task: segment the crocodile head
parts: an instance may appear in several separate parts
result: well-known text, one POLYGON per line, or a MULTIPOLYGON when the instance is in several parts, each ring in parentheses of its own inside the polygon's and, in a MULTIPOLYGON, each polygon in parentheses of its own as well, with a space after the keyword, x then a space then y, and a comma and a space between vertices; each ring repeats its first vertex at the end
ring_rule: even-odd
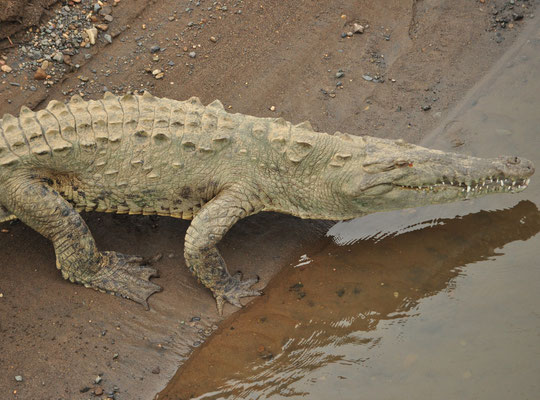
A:
POLYGON ((352 156, 347 164, 341 169, 345 178, 340 181, 342 218, 349 218, 374 212, 415 207, 424 205, 444 203, 473 198, 492 193, 516 193, 525 189, 529 183, 529 178, 534 172, 533 164, 528 160, 515 157, 504 157, 484 159, 430 149, 406 143, 400 140, 394 141, 369 137, 363 137, 360 144, 356 137, 351 146, 352 156))

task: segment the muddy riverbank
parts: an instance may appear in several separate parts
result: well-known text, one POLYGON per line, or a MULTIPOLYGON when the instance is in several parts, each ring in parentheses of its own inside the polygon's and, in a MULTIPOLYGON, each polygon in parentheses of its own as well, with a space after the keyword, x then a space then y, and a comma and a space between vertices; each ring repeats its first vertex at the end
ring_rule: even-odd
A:
MULTIPOLYGON (((110 4, 109 14, 96 12, 96 24, 108 24, 107 30, 99 29, 96 43, 67 55, 54 44, 44 45, 40 42, 54 33, 62 36, 58 22, 36 35, 35 27, 27 36, 20 34, 1 41, 0 110, 15 114, 23 104, 41 109, 51 99, 63 100, 76 93, 98 99, 106 88, 116 93, 146 89, 156 95, 180 99, 198 95, 205 104, 218 97, 231 111, 263 116, 279 116, 296 123, 308 119, 316 129, 403 138, 417 143, 434 127, 511 45, 531 17, 533 1, 517 1, 512 10, 502 1, 411 0, 315 2, 249 1, 195 2, 124 0, 110 4), (33 79, 44 61, 31 51, 62 53, 63 62, 51 61, 44 80, 33 79), (364 32, 346 36, 355 22, 364 25, 364 32), (509 18, 508 24, 496 18, 509 18)), ((148 313, 133 303, 64 282, 55 267, 52 246, 23 224, 3 224, 0 236, 0 397, 26 399, 88 399, 103 390, 102 399, 113 391, 116 399, 148 399, 164 387, 181 363, 220 325, 211 295, 185 270, 182 242, 188 223, 164 218, 135 217, 131 218, 96 214, 84 216, 101 248, 151 256, 160 252, 164 256, 157 266, 164 291, 152 297, 148 313)), ((239 223, 219 246, 230 266, 248 275, 259 274, 263 285, 294 257, 325 245, 328 224, 269 214, 253 217, 239 223)), ((63 2, 50 8, 50 15, 79 15, 79 2, 63 2)), ((82 0, 81 5, 94 7, 94 2, 82 0)), ((235 310, 227 306, 227 316, 235 310)))

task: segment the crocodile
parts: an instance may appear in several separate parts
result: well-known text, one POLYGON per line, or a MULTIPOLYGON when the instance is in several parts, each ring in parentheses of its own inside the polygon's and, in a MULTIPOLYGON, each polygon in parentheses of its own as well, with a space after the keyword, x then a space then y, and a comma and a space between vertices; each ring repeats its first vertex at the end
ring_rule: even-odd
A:
POLYGON ((42 110, 35 112, 26 107, 21 108, 19 118, 6 113, 0 121, 0 222, 17 218, 50 240, 54 246, 57 267, 64 278, 91 288, 129 298, 148 307, 148 297, 162 289, 150 280, 157 273, 144 258, 108 251, 99 251, 79 211, 89 211, 168 216, 192 220, 185 235, 184 257, 187 266, 203 285, 212 290, 220 315, 226 302, 241 307, 240 298, 261 295, 253 287, 258 278, 244 279, 238 274, 230 274, 216 244, 238 220, 262 211, 286 213, 302 218, 345 220, 376 212, 463 200, 491 193, 513 193, 525 190, 534 171, 532 162, 517 157, 479 158, 429 149, 406 142, 337 132, 331 135, 314 131, 308 121, 295 125, 280 118, 260 118, 226 111, 218 100, 204 106, 196 96, 181 102, 145 93, 118 96, 107 92, 102 99, 85 101, 78 94, 65 103, 53 100, 42 110))

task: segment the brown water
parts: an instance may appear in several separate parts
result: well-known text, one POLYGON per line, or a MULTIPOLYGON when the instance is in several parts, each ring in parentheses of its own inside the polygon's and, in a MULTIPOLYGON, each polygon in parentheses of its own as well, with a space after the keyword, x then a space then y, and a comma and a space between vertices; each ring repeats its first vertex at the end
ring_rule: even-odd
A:
MULTIPOLYGON (((496 195, 456 204, 374 215, 334 225, 319 251, 299 255, 296 261, 282 270, 266 289, 267 295, 226 321, 209 341, 196 351, 158 399, 279 399, 284 398, 335 399, 535 399, 540 397, 540 268, 537 255, 540 244, 540 176, 538 171, 528 190, 515 196, 496 195)), ((446 150, 456 143, 464 143, 457 151, 474 155, 518 154, 540 164, 540 20, 536 19, 527 28, 522 37, 425 143, 446 150)))

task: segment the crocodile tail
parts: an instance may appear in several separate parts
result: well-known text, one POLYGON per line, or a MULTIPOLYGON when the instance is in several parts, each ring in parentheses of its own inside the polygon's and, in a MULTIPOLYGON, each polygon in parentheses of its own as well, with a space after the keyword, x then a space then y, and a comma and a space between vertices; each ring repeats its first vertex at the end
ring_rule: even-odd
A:
POLYGON ((0 205, 0 223, 15 219, 16 219, 16 217, 10 213, 7 209, 0 205))

